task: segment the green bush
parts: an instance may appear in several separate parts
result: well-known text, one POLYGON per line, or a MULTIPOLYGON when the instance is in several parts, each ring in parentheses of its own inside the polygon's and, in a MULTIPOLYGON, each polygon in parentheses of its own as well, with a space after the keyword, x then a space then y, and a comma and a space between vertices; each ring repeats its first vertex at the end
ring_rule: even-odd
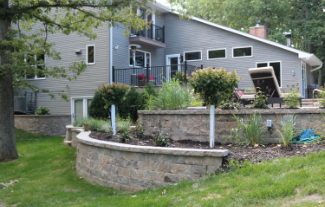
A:
POLYGON ((224 68, 218 69, 213 69, 209 67, 209 68, 197 70, 192 73, 192 77, 189 81, 194 89, 194 93, 201 95, 205 102, 207 104, 219 106, 222 101, 225 100, 232 94, 235 87, 239 82, 240 78, 235 71, 227 72, 224 68))
POLYGON ((136 139, 137 138, 144 138, 145 134, 144 136, 145 132, 144 127, 139 121, 138 119, 136 123, 137 123, 137 124, 135 128, 136 139))
POLYGON ((160 90, 158 91, 157 96, 152 96, 148 97, 148 96, 145 92, 144 94, 146 97, 146 106, 145 104, 146 109, 151 110, 157 110, 178 109, 182 109, 187 108, 190 104, 191 100, 191 96, 189 92, 186 87, 181 86, 179 82, 174 79, 173 79, 168 83, 164 82, 160 90))
POLYGON ((108 120, 95 119, 90 117, 91 118, 83 118, 83 117, 74 121, 73 126, 78 127, 84 127, 84 124, 88 123, 87 124, 89 125, 88 128, 90 131, 99 131, 103 132, 108 133, 112 131, 111 122, 108 120))
POLYGON ((98 90, 98 91, 102 96, 102 97, 105 101, 106 102, 104 108, 106 108, 106 109, 112 104, 116 105, 114 106, 119 106, 120 103, 122 103, 130 87, 131 86, 125 85, 127 84, 117 83, 119 84, 111 83, 113 84, 102 85, 98 90))
POLYGON ((185 73, 184 73, 180 71, 176 72, 176 73, 173 77, 173 79, 177 80, 181 83, 179 84, 185 84, 186 83, 186 79, 188 79, 185 73))
POLYGON ((199 94, 191 94, 191 98, 190 105, 192 107, 202 107, 203 105, 203 101, 200 96, 199 94))
POLYGON ((106 102, 105 101, 103 98, 102 94, 97 91, 96 91, 91 103, 88 108, 88 112, 89 116, 94 117, 92 118, 103 119, 108 119, 110 116, 110 107, 109 107, 105 109, 106 102))
POLYGON ((138 93, 134 87, 131 87, 131 88, 128 93, 127 93, 124 101, 120 104, 118 108, 118 112, 121 117, 125 119, 129 116, 130 116, 133 121, 135 121, 139 118, 138 117, 137 111, 142 109, 143 107, 142 98, 142 94, 138 93))
POLYGON ((125 132, 129 132, 130 129, 129 129, 132 123, 132 121, 130 117, 126 118, 127 119, 124 119, 120 117, 119 117, 117 121, 117 131, 122 132, 122 133, 125 132))
POLYGON ((251 106, 251 108, 268 108, 267 101, 267 97, 260 89, 257 93, 257 94, 251 106))
POLYGON ((34 113, 37 115, 50 115, 50 109, 46 106, 43 106, 39 107, 37 111, 34 113))
MULTIPOLYGON (((290 92, 284 95, 286 96, 282 99, 286 102, 285 103, 287 108, 296 108, 299 104, 299 100, 301 96, 301 94, 299 92, 299 83, 297 83, 297 88, 295 88, 295 85, 292 85, 291 89, 290 87, 290 92)), ((289 87, 289 85, 286 86, 289 87)))
POLYGON ((229 100, 231 101, 226 100, 228 101, 222 101, 220 105, 220 108, 223 109, 238 109, 240 108, 240 104, 241 103, 237 102, 238 103, 234 102, 234 99, 229 100))
POLYGON ((161 132, 156 132, 155 138, 154 138, 156 146, 169 146, 171 143, 170 139, 168 135, 169 134, 163 131, 161 132))
POLYGON ((124 131, 120 137, 120 142, 123 143, 128 142, 129 141, 131 137, 128 131, 124 131))

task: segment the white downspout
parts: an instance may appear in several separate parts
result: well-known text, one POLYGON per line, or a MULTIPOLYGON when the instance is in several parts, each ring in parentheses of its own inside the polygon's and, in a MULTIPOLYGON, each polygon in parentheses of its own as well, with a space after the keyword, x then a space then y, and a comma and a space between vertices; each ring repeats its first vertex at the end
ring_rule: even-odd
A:
POLYGON ((312 72, 313 72, 323 67, 323 63, 320 63, 322 64, 318 67, 311 70, 309 71, 312 72))

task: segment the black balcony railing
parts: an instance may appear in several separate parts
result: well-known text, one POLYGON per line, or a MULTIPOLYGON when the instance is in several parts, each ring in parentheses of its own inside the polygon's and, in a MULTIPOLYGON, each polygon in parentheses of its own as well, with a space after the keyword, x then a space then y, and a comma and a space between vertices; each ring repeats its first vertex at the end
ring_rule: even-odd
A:
POLYGON ((164 26, 162 27, 152 24, 151 24, 148 29, 145 29, 141 31, 138 30, 133 28, 131 30, 130 37, 139 36, 145 37, 151 39, 164 43, 165 42, 164 35, 164 26))
POLYGON ((160 66, 140 67, 132 68, 118 69, 113 66, 113 82, 136 86, 144 86, 148 83, 150 83, 154 86, 161 86, 163 82, 170 81, 173 76, 179 71, 185 74, 190 75, 197 69, 203 68, 203 65, 199 66, 195 66, 184 63, 185 64, 166 65, 160 66))

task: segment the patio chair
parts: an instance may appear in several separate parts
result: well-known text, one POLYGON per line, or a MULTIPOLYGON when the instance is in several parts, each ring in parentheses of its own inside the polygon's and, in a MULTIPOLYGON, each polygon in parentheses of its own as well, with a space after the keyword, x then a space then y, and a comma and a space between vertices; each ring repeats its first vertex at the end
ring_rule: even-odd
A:
MULTIPOLYGON (((145 74, 139 74, 138 77, 138 86, 145 86, 147 83, 147 76, 146 78, 145 74)), ((151 81, 152 85, 156 86, 156 76, 155 78, 152 74, 150 77, 149 75, 149 84, 151 81)))
MULTIPOLYGON (((281 108, 281 104, 285 103, 283 99, 285 97, 285 93, 281 93, 281 91, 277 80, 274 71, 273 67, 263 67, 259 68, 253 68, 248 70, 248 72, 251 78, 253 84, 256 90, 256 91, 260 90, 265 93, 268 97, 268 104, 271 104, 273 108, 273 104, 276 103, 280 104, 280 108, 281 108)), ((300 97, 299 101, 301 108, 302 106, 302 102, 300 97)))
POLYGON ((246 95, 244 94, 236 88, 235 88, 233 93, 237 102, 241 103, 244 106, 251 103, 253 100, 254 102, 255 96, 256 95, 246 95))

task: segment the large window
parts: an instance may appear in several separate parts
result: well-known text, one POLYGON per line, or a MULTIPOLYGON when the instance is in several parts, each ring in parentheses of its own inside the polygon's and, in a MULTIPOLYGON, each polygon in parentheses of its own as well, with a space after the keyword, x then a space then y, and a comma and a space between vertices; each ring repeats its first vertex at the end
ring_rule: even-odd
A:
POLYGON ((265 67, 272 66, 274 70, 275 74, 276 77, 280 88, 281 86, 282 88, 282 77, 281 62, 265 62, 263 63, 257 63, 257 67, 259 68, 261 67, 265 67))
POLYGON ((35 55, 27 55, 25 59, 25 62, 27 62, 36 70, 30 71, 29 69, 28 74, 26 74, 26 78, 29 79, 44 79, 45 77, 44 71, 45 65, 45 56, 46 55, 42 54, 37 56, 35 55))
POLYGON ((88 64, 95 64, 95 45, 87 45, 86 50, 86 55, 87 55, 86 59, 88 64))
POLYGON ((129 50, 129 65, 132 66, 135 59, 135 66, 138 67, 143 67, 150 66, 150 62, 151 56, 149 52, 140 51, 136 51, 135 56, 134 58, 131 50, 129 50))
POLYGON ((202 60, 202 52, 200 51, 194 51, 192 52, 184 52, 185 61, 191 61, 202 60))
POLYGON ((241 47, 239 48, 233 48, 233 57, 252 57, 252 47, 241 47))
POLYGON ((216 49, 214 50, 208 50, 208 60, 212 59, 225 58, 226 58, 226 49, 216 49))

